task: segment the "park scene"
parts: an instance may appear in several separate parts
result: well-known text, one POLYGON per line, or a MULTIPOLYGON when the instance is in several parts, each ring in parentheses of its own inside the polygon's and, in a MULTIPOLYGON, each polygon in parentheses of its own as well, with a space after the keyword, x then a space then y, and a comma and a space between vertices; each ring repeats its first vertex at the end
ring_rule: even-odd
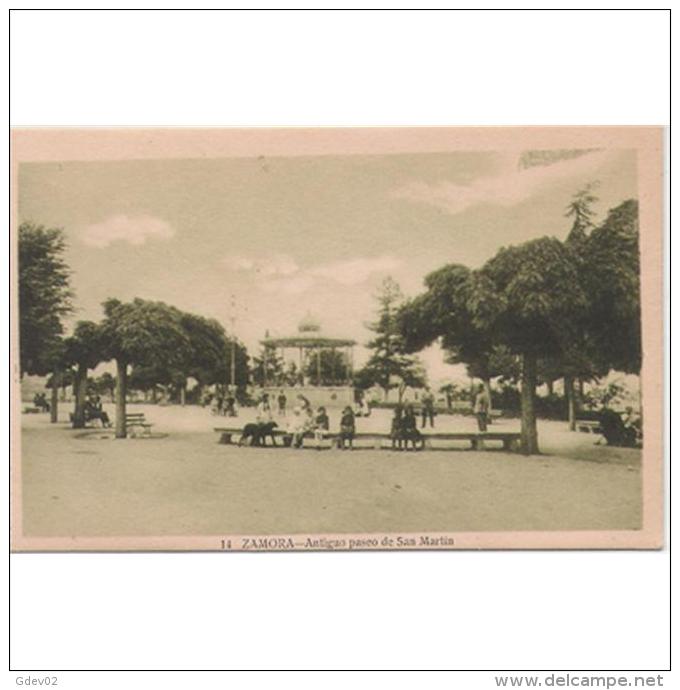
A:
POLYGON ((164 536, 641 529, 642 430, 639 226, 635 151, 594 149, 407 154, 23 163, 19 166, 17 247, 18 357, 22 530, 31 537, 164 536))

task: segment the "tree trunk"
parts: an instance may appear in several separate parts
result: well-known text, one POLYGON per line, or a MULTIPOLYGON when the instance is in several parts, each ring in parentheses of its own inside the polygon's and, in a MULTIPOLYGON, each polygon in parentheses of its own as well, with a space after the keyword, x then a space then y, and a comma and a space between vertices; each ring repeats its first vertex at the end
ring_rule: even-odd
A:
POLYGON ((118 359, 116 361, 117 372, 116 385, 116 411, 115 438, 126 438, 126 399, 127 377, 127 363, 118 359))
POLYGON ((566 376, 564 378, 564 385, 565 397, 567 402, 568 420, 568 427, 571 432, 576 430, 575 398, 574 381, 572 377, 566 376))
POLYGON ((180 403, 183 408, 186 404, 186 383, 183 383, 180 387, 180 403))
POLYGON ((158 394, 156 385, 153 385, 151 391, 152 398, 151 399, 153 404, 157 404, 158 400, 158 394))
POLYGON ((52 376, 51 400, 50 405, 50 422, 55 424, 58 420, 58 397, 61 375, 55 371, 52 376))
POLYGON ((549 396, 553 397, 554 393, 554 381, 550 380, 546 382, 547 387, 549 396))
POLYGON ((75 405, 74 410, 73 429, 85 428, 85 404, 87 389, 87 368, 79 364, 74 380, 75 405))
POLYGON ((526 455, 536 454, 539 452, 535 408, 536 370, 537 366, 536 361, 536 355, 525 352, 522 359, 521 400, 521 446, 522 452, 526 455))

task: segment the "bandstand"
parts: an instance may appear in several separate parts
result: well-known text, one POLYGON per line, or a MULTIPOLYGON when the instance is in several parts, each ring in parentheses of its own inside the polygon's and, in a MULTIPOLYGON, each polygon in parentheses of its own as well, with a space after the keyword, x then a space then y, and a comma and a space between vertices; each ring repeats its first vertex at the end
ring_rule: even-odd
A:
POLYGON ((297 394, 302 394, 314 405, 341 406, 354 404, 354 389, 352 385, 355 340, 331 336, 322 332, 319 322, 308 314, 300 323, 296 334, 282 337, 272 337, 267 334, 262 342, 264 362, 264 389, 271 394, 276 394, 282 390, 289 399, 297 394), (275 357, 288 366, 278 377, 270 375, 267 359, 275 357))

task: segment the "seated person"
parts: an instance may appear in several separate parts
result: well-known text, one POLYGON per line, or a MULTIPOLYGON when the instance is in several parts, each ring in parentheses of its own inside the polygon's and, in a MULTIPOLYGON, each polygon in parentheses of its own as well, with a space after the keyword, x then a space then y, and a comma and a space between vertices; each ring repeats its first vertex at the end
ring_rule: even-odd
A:
POLYGON ((322 442, 329 430, 329 419, 325 407, 322 406, 318 408, 317 413, 314 419, 314 435, 317 446, 317 448, 321 448, 322 442))
POLYGON ((416 450, 416 443, 422 440, 422 436, 417 427, 417 419, 413 405, 409 403, 405 406, 402 421, 402 431, 405 450, 408 450, 408 443, 410 440, 414 450, 416 450))
POLYGON ((99 396, 91 396, 85 403, 83 413, 85 423, 94 420, 100 420, 103 427, 110 427, 111 425, 108 415, 104 410, 99 396))
POLYGON ((353 450, 353 440, 355 432, 355 416, 351 407, 347 406, 343 411, 340 423, 340 431, 338 444, 339 448, 344 450, 347 442, 350 450, 353 450))
POLYGON ((309 431, 309 426, 306 415, 299 406, 295 406, 286 426, 287 434, 284 438, 284 445, 298 448, 302 447, 305 434, 309 431))
POLYGON ((371 413, 371 408, 363 397, 359 399, 355 406, 355 416, 360 417, 369 417, 371 413))
POLYGON ((44 393, 36 393, 33 400, 34 407, 35 407, 45 412, 50 410, 50 406, 47 401, 44 393))
POLYGON ((392 449, 397 449, 402 450, 403 448, 404 437, 403 430, 403 409, 400 403, 394 409, 391 425, 391 430, 390 434, 392 445, 392 449))

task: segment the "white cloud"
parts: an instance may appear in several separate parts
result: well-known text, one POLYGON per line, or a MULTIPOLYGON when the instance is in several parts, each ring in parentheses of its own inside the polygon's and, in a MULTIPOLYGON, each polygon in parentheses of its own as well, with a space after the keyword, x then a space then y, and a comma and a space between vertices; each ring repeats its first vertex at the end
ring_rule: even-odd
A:
POLYGON ((358 258, 321 265, 310 270, 311 275, 330 279, 343 285, 357 285, 365 282, 375 273, 385 273, 399 268, 403 262, 395 258, 387 255, 371 258, 358 258))
POLYGON ((260 279, 260 287, 267 292, 294 295, 302 294, 325 280, 345 286, 359 285, 367 281, 373 274, 389 272, 400 267, 403 262, 388 255, 366 258, 361 257, 318 265, 307 269, 301 269, 293 258, 285 254, 278 254, 267 257, 255 259, 244 256, 227 256, 222 262, 233 270, 248 273, 260 279))
POLYGON ((117 241, 126 242, 135 246, 143 245, 148 239, 168 239, 174 236, 174 229, 162 219, 148 215, 129 216, 124 214, 111 216, 100 222, 86 226, 81 233, 81 239, 84 243, 97 248, 104 248, 117 241))
POLYGON ((254 272, 266 277, 290 276, 295 274, 299 271, 299 267, 293 258, 285 254, 278 254, 268 257, 255 259, 243 256, 228 256, 224 258, 223 263, 231 269, 238 271, 254 272))
POLYGON ((295 276, 264 281, 261 284, 262 289, 270 293, 290 295, 298 295, 307 291, 313 287, 315 282, 313 277, 306 273, 302 273, 295 276))
POLYGON ((518 152, 509 153, 503 157, 495 174, 478 178, 467 184, 461 184, 445 181, 433 184, 414 182, 401 187, 393 191, 393 197, 436 206, 453 215, 477 204, 488 203, 506 206, 512 206, 528 199, 541 189, 557 181, 570 177, 586 176, 594 172, 612 154, 601 151, 596 151, 574 158, 560 160, 551 164, 523 167, 519 166, 520 156, 518 152))

